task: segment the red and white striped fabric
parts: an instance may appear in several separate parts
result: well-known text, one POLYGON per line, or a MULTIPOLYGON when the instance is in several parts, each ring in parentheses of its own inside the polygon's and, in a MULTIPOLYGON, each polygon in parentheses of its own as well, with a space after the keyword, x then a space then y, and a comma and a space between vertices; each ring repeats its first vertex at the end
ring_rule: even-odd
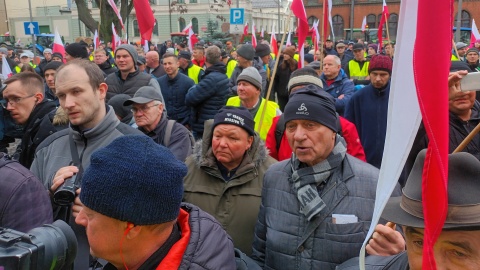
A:
POLYGON ((470 45, 473 48, 476 41, 476 40, 480 40, 480 34, 475 22, 475 19, 472 19, 472 25, 470 45))
POLYGON ((365 15, 362 22, 362 25, 361 28, 363 34, 366 30, 367 23, 366 22, 366 17, 365 15))
POLYGON ((182 31, 183 32, 187 34, 188 34, 188 47, 191 53, 192 52, 195 45, 198 41, 198 39, 195 34, 193 30, 193 25, 191 21, 182 31))
POLYGON ((114 1, 115 0, 107 0, 107 1, 117 16, 117 17, 119 20, 123 30, 125 31, 125 29, 122 18, 118 9, 114 1))
POLYGON ((274 52, 275 57, 278 57, 278 49, 276 35, 275 29, 275 25, 273 23, 272 27, 272 31, 271 34, 270 43, 273 54, 274 52))
POLYGON ((256 33, 255 22, 252 22, 252 39, 251 37, 252 45, 255 49, 257 45, 256 33))
MULTIPOLYGON (((378 36, 378 40, 379 44, 378 48, 378 52, 381 52, 383 44, 383 27, 387 21, 387 20, 389 16, 388 6, 386 4, 385 0, 383 0, 383 4, 382 11, 381 19, 379 25, 377 34, 378 36)), ((387 26, 388 28, 388 25, 387 26)))
POLYGON ((364 264, 365 247, 396 184, 409 153, 422 118, 425 125, 430 143, 428 147, 423 174, 422 192, 425 227, 422 269, 431 270, 436 269, 433 253, 433 246, 443 227, 447 211, 448 147, 449 122, 448 117, 448 76, 450 63, 452 32, 452 8, 453 0, 440 1, 432 0, 407 0, 401 2, 397 36, 397 40, 401 40, 402 46, 397 47, 395 54, 395 63, 393 68, 389 102, 386 138, 382 162, 376 194, 375 206, 371 226, 360 253, 360 269, 365 269, 364 264), (436 47, 439 56, 432 58, 428 55, 431 48, 431 42, 434 38, 437 42, 436 47), (436 25, 436 31, 431 31, 431 25, 436 25))
POLYGON ((5 57, 5 55, 2 55, 2 75, 4 81, 13 75, 13 73, 5 57))
POLYGON ((297 18, 297 31, 298 41, 299 55, 298 68, 303 68, 304 62, 304 51, 303 49, 305 40, 307 35, 308 35, 309 29, 305 8, 302 0, 293 0, 292 4, 291 5, 291 9, 293 13, 297 18))
POLYGON ((62 55, 64 63, 65 61, 65 48, 62 41, 57 29, 56 28, 55 33, 53 47, 52 49, 53 53, 59 53, 62 55))

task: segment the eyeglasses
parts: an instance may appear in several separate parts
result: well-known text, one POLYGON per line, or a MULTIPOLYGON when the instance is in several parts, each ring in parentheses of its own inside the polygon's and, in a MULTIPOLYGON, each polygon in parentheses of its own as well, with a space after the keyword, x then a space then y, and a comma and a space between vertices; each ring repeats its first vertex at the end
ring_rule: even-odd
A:
POLYGON ((145 113, 151 108, 155 106, 158 106, 158 104, 152 104, 154 105, 147 106, 140 108, 136 108, 132 107, 131 112, 135 114, 135 113, 140 112, 145 113))
POLYGON ((11 99, 5 98, 4 99, 5 102, 1 102, 3 108, 6 109, 7 109, 8 104, 11 104, 9 105, 14 106, 22 101, 26 99, 34 96, 36 94, 33 94, 26 97, 16 97, 11 99))

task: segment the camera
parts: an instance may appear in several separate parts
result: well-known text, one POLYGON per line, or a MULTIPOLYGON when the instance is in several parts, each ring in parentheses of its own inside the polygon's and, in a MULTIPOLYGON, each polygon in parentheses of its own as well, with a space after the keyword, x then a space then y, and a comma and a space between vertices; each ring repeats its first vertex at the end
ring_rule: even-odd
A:
POLYGON ((76 195, 75 191, 79 188, 77 181, 77 174, 74 174, 71 178, 65 179, 65 181, 57 190, 54 194, 53 199, 54 202, 58 205, 63 206, 67 206, 73 203, 76 195))
POLYGON ((10 270, 31 269, 29 270, 58 269, 65 269, 73 264, 77 250, 77 241, 74 233, 70 226, 63 221, 59 220, 51 224, 46 224, 40 227, 35 228, 26 233, 21 232, 6 228, 0 228, 0 269, 10 270))

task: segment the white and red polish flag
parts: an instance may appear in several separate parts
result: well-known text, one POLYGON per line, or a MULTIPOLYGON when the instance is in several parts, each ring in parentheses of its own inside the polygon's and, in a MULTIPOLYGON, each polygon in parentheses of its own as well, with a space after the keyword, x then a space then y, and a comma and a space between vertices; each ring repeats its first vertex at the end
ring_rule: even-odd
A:
POLYGON ((263 40, 264 37, 264 29, 262 25, 260 36, 263 40))
POLYGON ((59 53, 62 55, 64 63, 65 61, 65 48, 62 41, 57 29, 55 29, 55 33, 53 47, 52 49, 53 53, 59 53))
POLYGON ((272 31, 271 34, 270 43, 273 54, 274 52, 275 57, 278 57, 278 49, 276 36, 275 29, 275 25, 273 23, 272 27, 272 31))
POLYGON ((286 47, 293 45, 291 43, 291 30, 288 34, 285 46, 286 47))
POLYGON ((365 15, 362 22, 362 25, 361 28, 363 34, 366 30, 367 23, 366 22, 366 17, 365 15))
POLYGON ((393 69, 389 99, 386 138, 381 168, 377 187, 375 205, 370 229, 367 235, 360 253, 360 269, 365 269, 365 247, 377 224, 385 206, 397 182, 409 153, 422 118, 427 131, 429 142, 422 179, 423 212, 425 224, 422 269, 431 270, 436 269, 433 251, 433 246, 441 231, 447 214, 448 144, 449 125, 448 106, 448 77, 450 64, 452 32, 452 10, 453 0, 438 1, 434 0, 406 0, 401 2, 397 39, 402 41, 402 45, 395 51, 395 63, 393 69), (438 40, 438 57, 432 58, 428 55, 432 39, 438 40), (431 31, 431 25, 436 25, 436 31, 431 31))
POLYGON ((247 36, 248 34, 248 22, 246 22, 244 26, 243 33, 244 36, 247 36))
POLYGON ((251 37, 252 43, 252 45, 255 49, 257 45, 256 32, 255 22, 252 22, 252 39, 251 37))
POLYGON ((312 40, 314 47, 314 60, 318 60, 316 58, 316 52, 318 49, 318 43, 320 39, 320 35, 318 31, 319 20, 315 20, 313 24, 311 29, 310 29, 312 32, 312 40))
POLYGON ((476 41, 476 40, 480 40, 480 34, 475 22, 475 19, 472 19, 472 24, 471 37, 470 44, 473 48, 476 41))
POLYGON ((116 47, 120 45, 121 45, 121 40, 116 31, 114 23, 112 21, 112 42, 111 40, 112 46, 112 50, 115 52, 116 47))
POLYGON ((114 1, 115 0, 107 0, 107 1, 117 16, 117 17, 119 20, 123 30, 125 31, 125 29, 122 18, 118 9, 114 1))
POLYGON ((6 59, 5 55, 2 55, 2 72, 3 80, 5 80, 12 76, 13 74, 13 73, 6 59))
POLYGON ((291 5, 291 10, 293 13, 297 18, 297 31, 298 41, 299 55, 298 68, 303 68, 304 62, 304 51, 303 49, 305 40, 307 35, 308 35, 309 29, 305 8, 302 0, 293 0, 292 4, 291 5))
POLYGON ((98 30, 96 29, 95 31, 93 40, 94 44, 94 49, 96 49, 99 44, 100 43, 98 34, 98 30))
POLYGON ((187 34, 188 34, 188 47, 191 53, 192 52, 195 45, 198 41, 198 39, 195 34, 193 30, 193 25, 191 21, 182 31, 183 32, 187 34))
MULTIPOLYGON (((389 12, 385 0, 383 0, 382 13, 380 22, 378 28, 378 32, 377 34, 379 43, 378 52, 381 52, 383 44, 383 27, 387 21, 389 16, 389 12)), ((385 26, 388 27, 388 26, 389 25, 385 26)))

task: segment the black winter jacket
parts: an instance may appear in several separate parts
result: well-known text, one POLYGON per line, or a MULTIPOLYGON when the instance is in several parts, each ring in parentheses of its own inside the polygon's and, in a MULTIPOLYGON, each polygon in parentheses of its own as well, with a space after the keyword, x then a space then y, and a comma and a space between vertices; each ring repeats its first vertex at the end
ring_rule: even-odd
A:
POLYGON ((226 103, 229 92, 228 84, 229 80, 225 73, 227 69, 223 63, 218 63, 207 68, 205 74, 200 82, 189 90, 185 98, 185 104, 193 109, 192 110, 190 120, 191 127, 197 138, 201 138, 204 130, 204 123, 206 120, 213 119, 217 112, 226 103))

